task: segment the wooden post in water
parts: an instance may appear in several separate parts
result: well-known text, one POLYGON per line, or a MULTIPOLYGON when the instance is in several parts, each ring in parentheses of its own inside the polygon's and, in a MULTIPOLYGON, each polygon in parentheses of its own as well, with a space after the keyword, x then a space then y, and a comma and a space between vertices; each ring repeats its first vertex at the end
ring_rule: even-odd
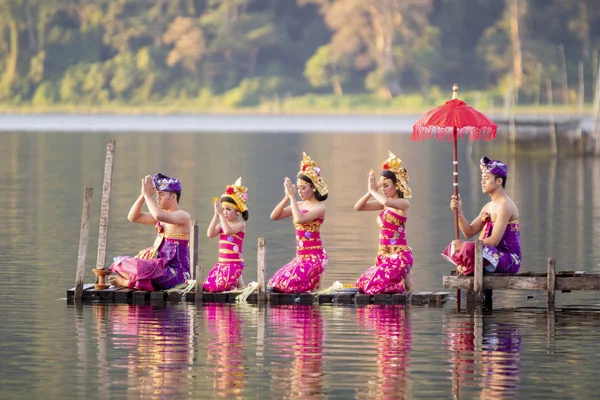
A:
POLYGON ((85 262, 87 253, 89 234, 89 225, 91 209, 91 203, 93 192, 93 188, 86 187, 84 191, 84 195, 80 233, 80 237, 78 254, 76 275, 75 284, 74 301, 76 302, 82 299, 84 274, 85 262))
POLYGON ((510 124, 509 128, 510 148, 510 154, 514 156, 516 153, 516 133, 515 112, 516 104, 518 101, 518 87, 515 91, 511 91, 510 104, 510 124))
POLYGON ((474 282, 474 303, 475 309, 481 309, 483 301, 483 290, 484 292, 483 283, 483 242, 478 239, 475 243, 475 259, 474 282))
POLYGON ((265 303, 266 297, 265 273, 266 269, 266 240, 261 236, 258 240, 258 250, 257 269, 258 291, 258 303, 261 304, 265 303))
POLYGON ((190 272, 192 276, 192 279, 196 280, 195 293, 195 302, 202 302, 203 277, 202 277, 198 268, 198 227, 197 220, 191 220, 190 239, 189 243, 190 259, 190 272))
POLYGON ((550 146, 551 154, 555 156, 557 155, 557 147, 556 128, 554 119, 553 108, 553 99, 552 82, 550 78, 546 78, 547 97, 547 101, 550 108, 550 126, 549 124, 550 132, 550 146))
POLYGON ((555 258, 548 258, 547 285, 547 307, 549 311, 553 311, 555 306, 555 297, 556 279, 555 262, 555 258))
MULTIPOLYGON (((578 93, 577 112, 580 123, 583 117, 584 93, 584 67, 582 62, 580 62, 578 68, 578 93)), ((583 154, 585 150, 583 144, 583 133, 580 125, 578 128, 578 135, 577 150, 579 154, 583 154)))
POLYGON ((561 63, 562 75, 562 82, 563 86, 562 90, 563 94, 563 99, 564 103, 567 107, 569 118, 571 115, 570 102, 569 95, 568 80, 567 75, 566 58, 563 44, 559 44, 559 55, 561 63))
POLYGON ((203 300, 203 275, 202 266, 199 265, 198 260, 199 256, 198 235, 199 234, 197 220, 192 220, 192 224, 190 232, 190 240, 189 244, 190 248, 190 267, 193 279, 196 281, 195 292, 195 304, 201 304, 203 300))
POLYGON ((597 74, 595 91, 594 96, 593 110, 594 114, 593 136, 594 138, 594 153, 596 156, 600 156, 600 65, 599 65, 597 74))
POLYGON ((100 220, 98 247, 96 269, 105 269, 106 251, 107 235, 109 223, 109 216, 110 200, 112 185, 112 174, 114 162, 114 158, 116 141, 112 139, 107 140, 107 141, 104 173, 100 220))

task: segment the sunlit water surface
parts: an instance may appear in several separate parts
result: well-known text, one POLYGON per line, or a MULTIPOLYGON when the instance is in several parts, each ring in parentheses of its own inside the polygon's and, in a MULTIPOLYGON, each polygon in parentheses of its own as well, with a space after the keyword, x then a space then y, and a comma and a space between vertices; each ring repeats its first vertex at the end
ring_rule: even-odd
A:
MULTIPOLYGON (((181 178, 184 188, 181 204, 197 221, 203 234, 212 216, 212 199, 241 174, 249 190, 250 217, 244 249, 247 265, 243 278, 248 282, 256 279, 256 238, 267 238, 267 276, 290 259, 294 251, 291 221, 269 221, 270 210, 283 197, 283 177, 295 175, 303 150, 321 165, 330 190, 323 236, 331 260, 323 284, 352 282, 372 263, 377 247, 376 213, 355 213, 352 205, 366 191, 368 170, 379 169, 390 148, 401 158, 410 175, 413 194, 406 235, 415 257, 413 276, 416 291, 439 291, 450 266, 438 255, 453 234, 452 215, 447 205, 452 188, 452 144, 444 142, 411 142, 409 134, 262 133, 104 132, 1 132, 0 155, 4 171, 0 176, 3 191, 0 254, 3 282, 0 297, 0 398, 299 398, 593 398, 597 395, 595 354, 600 352, 600 315, 591 309, 600 304, 596 292, 557 294, 558 313, 546 315, 544 292, 505 291, 495 293, 493 314, 456 313, 453 298, 444 306, 370 306, 362 308, 334 306, 286 306, 259 308, 248 305, 171 305, 159 306, 100 305, 68 306, 64 298, 66 289, 73 286, 84 188, 93 186, 92 220, 85 281, 91 281, 96 258, 105 143, 109 137, 117 140, 106 263, 117 255, 133 254, 152 243, 153 229, 129 223, 125 216, 139 192, 141 177, 158 171, 181 178)), ((480 192, 478 159, 484 155, 505 160, 510 168, 507 190, 520 208, 525 271, 545 272, 548 256, 556 257, 558 270, 600 271, 600 161, 562 157, 556 160, 519 154, 514 160, 502 152, 501 138, 498 143, 476 144, 471 155, 465 142, 459 149, 460 186, 466 215, 474 218, 487 200, 480 192)), ((200 261, 207 269, 216 261, 217 243, 200 236, 200 261)))

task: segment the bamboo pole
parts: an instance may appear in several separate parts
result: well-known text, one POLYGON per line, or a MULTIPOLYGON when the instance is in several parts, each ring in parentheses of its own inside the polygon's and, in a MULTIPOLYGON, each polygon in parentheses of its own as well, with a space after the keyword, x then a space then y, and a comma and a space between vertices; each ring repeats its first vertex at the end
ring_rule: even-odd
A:
POLYGON ((513 157, 516 153, 516 132, 515 111, 516 103, 518 100, 518 89, 515 91, 511 91, 510 102, 510 129, 509 127, 510 152, 513 157))
POLYGON ((202 289, 203 277, 199 276, 198 265, 198 227, 197 220, 192 220, 191 225, 189 247, 190 271, 192 279, 196 281, 195 294, 196 298, 200 296, 200 303, 202 300, 202 289))
POLYGON ((552 82, 550 78, 547 78, 546 81, 547 95, 547 99, 550 110, 550 126, 549 124, 550 132, 550 149, 553 156, 557 156, 557 147, 556 130, 554 118, 553 107, 553 99, 552 82))
POLYGON ((266 240, 261 237, 258 240, 258 255, 257 270, 258 292, 258 303, 261 304, 265 303, 266 297, 265 275, 266 267, 266 240))
POLYGON ((556 281, 555 262, 555 258, 548 258, 547 285, 547 307, 548 311, 553 311, 555 306, 555 293, 556 281))
POLYGON ((561 43, 559 46, 559 55, 561 63, 562 77, 562 81, 563 101, 567 108, 569 117, 570 119, 570 102, 569 98, 568 79, 567 74, 566 59, 564 47, 561 43))
POLYGON ((594 153, 596 156, 600 156, 600 63, 599 63, 594 96, 594 102, 593 106, 594 118, 593 134, 594 138, 594 153))
POLYGON ((107 140, 105 163, 103 186, 101 205, 100 223, 98 245, 96 269, 105 269, 106 251, 107 237, 109 222, 109 216, 110 200, 112 185, 112 176, 116 141, 112 139, 107 140))
MULTIPOLYGON (((584 93, 584 69, 583 62, 580 62, 578 68, 578 96, 577 113, 580 123, 583 117, 584 93)), ((578 128, 578 137, 577 150, 579 154, 584 154, 583 139, 583 131, 580 125, 578 128)))
POLYGON ((190 255, 191 269, 193 276, 196 282, 195 291, 195 304, 201 304, 203 300, 203 271, 202 266, 198 263, 199 254, 199 249, 198 242, 199 236, 197 220, 192 220, 192 228, 190 234, 190 255))
POLYGON ((84 195, 80 233, 80 237, 76 273, 74 299, 75 302, 79 301, 82 297, 83 288, 84 272, 85 262, 87 254, 89 235, 89 226, 91 210, 91 202, 93 194, 93 188, 86 187, 84 191, 84 195))

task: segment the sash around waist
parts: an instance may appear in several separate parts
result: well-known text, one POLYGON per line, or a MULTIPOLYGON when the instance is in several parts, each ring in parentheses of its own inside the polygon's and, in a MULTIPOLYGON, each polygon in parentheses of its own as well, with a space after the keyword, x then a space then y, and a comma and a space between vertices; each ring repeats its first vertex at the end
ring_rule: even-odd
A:
POLYGON ((379 245, 382 246, 398 245, 405 246, 407 245, 407 242, 405 238, 393 238, 389 239, 380 239, 379 241, 379 245))
POLYGON ((315 232, 300 230, 296 230, 297 239, 298 238, 303 238, 313 240, 319 240, 320 238, 320 232, 315 232))

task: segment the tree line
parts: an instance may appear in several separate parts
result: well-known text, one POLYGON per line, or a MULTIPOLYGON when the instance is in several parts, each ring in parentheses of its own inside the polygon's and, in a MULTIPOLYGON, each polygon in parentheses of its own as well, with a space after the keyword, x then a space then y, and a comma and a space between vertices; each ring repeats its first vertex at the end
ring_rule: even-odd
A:
MULTIPOLYGON (((588 88, 593 88, 597 73, 600 42, 600 9, 594 0, 155 0, 0 0, 0 103, 44 105, 53 104, 143 104, 176 100, 208 104, 216 98, 228 107, 256 106, 264 96, 299 96, 310 93, 327 95, 369 94, 379 98, 388 99, 417 94, 426 98, 448 93, 452 83, 459 81, 461 88, 502 93, 510 88, 518 90, 521 99, 534 101, 547 77, 556 82, 555 87, 566 100, 575 96, 576 84, 581 77, 588 88)), ((592 91, 587 89, 586 100, 592 99, 592 91)))

